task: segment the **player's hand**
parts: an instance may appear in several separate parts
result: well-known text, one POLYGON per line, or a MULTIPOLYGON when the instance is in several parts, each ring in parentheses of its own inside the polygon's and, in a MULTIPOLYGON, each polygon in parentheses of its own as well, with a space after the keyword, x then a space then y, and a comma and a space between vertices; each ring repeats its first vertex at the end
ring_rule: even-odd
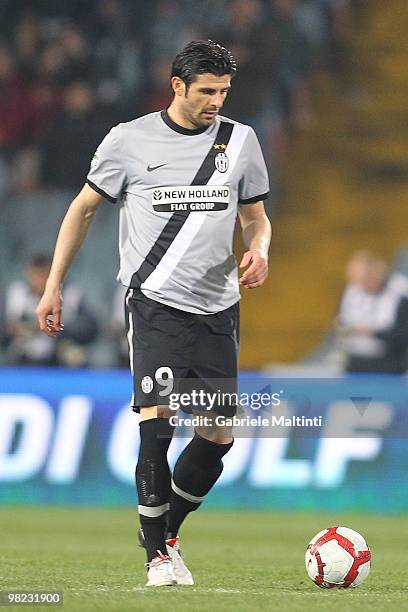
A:
POLYGON ((260 250, 253 249, 246 252, 244 254, 240 264, 240 268, 247 268, 240 278, 239 280, 240 284, 249 289, 255 288, 261 286, 267 278, 268 272, 268 261, 260 250))
POLYGON ((48 291, 46 290, 37 306, 36 313, 40 329, 49 336, 55 338, 59 332, 63 331, 64 326, 61 322, 62 306, 62 299, 60 291, 48 291))

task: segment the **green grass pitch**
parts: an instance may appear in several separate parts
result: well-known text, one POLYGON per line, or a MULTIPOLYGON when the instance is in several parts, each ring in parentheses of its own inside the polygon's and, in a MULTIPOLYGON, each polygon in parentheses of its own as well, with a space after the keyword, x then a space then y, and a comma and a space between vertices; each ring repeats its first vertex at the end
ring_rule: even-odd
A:
POLYGON ((63 611, 151 611, 192 610, 199 612, 250 611, 254 610, 354 612, 408 610, 407 548, 408 532, 408 517, 385 517, 358 515, 299 514, 295 513, 199 511, 190 516, 183 530, 183 541, 185 556, 196 580, 195 587, 167 587, 153 590, 145 587, 144 551, 136 545, 137 517, 132 509, 110 509, 30 507, 19 508, 3 506, 0 511, 0 590, 63 590, 64 597, 63 611), (360 588, 345 590, 321 590, 310 581, 305 572, 304 561, 305 546, 314 534, 323 528, 339 523, 361 532, 368 540, 373 556, 372 574, 360 588))

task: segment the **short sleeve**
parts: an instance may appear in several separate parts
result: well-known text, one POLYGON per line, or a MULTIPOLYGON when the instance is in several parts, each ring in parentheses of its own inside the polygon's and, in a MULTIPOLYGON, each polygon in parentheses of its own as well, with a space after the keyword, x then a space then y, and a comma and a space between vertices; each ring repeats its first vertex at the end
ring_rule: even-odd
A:
POLYGON ((87 182, 95 191, 99 193, 108 200, 115 203, 120 195, 126 182, 126 175, 122 159, 121 151, 120 124, 109 132, 97 149, 92 159, 90 170, 87 176, 87 182))
POLYGON ((250 128, 245 144, 246 150, 246 156, 247 162, 242 179, 239 184, 239 204, 249 204, 266 199, 269 194, 269 183, 268 174, 261 148, 254 130, 250 128))

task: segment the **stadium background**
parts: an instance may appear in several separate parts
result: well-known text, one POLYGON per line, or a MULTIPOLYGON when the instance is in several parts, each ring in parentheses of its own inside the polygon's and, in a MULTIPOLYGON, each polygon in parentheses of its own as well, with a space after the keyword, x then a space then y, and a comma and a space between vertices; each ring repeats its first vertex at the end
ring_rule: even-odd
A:
MULTIPOLYGON (((111 330, 117 260, 117 209, 107 204, 102 207, 69 277, 84 294, 100 324, 98 337, 87 350, 88 369, 16 367, 6 349, 5 303, 9 285, 22 277, 32 254, 52 252, 59 224, 69 202, 82 184, 95 147, 112 124, 164 107, 169 99, 168 75, 171 58, 189 40, 208 36, 232 48, 240 68, 224 113, 254 126, 263 145, 272 181, 272 195, 266 206, 274 228, 270 277, 264 289, 246 293, 242 305, 242 378, 258 389, 278 375, 311 376, 338 375, 338 368, 327 357, 328 334, 344 284, 344 267, 353 250, 368 247, 408 274, 407 227, 408 152, 405 67, 408 59, 404 44, 407 7, 403 0, 391 0, 392 8, 377 0, 209 0, 205 1, 55 0, 0 0, 0 328, 0 497, 2 522, 15 539, 7 546, 2 584, 16 586, 10 576, 26 576, 26 564, 14 562, 29 537, 30 521, 51 551, 46 524, 58 526, 56 505, 134 506, 133 464, 137 451, 137 429, 127 409, 130 381, 126 370, 118 370, 118 338, 111 330), (30 504, 41 505, 45 515, 37 515, 30 504)), ((406 442, 403 435, 387 434, 388 420, 369 424, 370 433, 347 444, 344 440, 284 438, 239 440, 225 462, 227 471, 207 502, 209 508, 309 511, 309 518, 299 514, 306 530, 324 528, 322 510, 346 524, 358 510, 353 527, 375 534, 377 524, 390 541, 391 522, 376 523, 385 513, 401 514, 392 520, 404 531, 408 506, 406 442)), ((387 379, 377 383, 375 399, 390 411, 390 421, 406 424, 406 383, 387 379)), ((271 515, 270 521, 293 529, 299 537, 311 537, 313 533, 297 533, 297 516, 271 515)), ((345 399, 341 391, 319 405, 325 415, 345 399)), ((196 529, 214 530, 209 514, 192 518, 196 529)), ((81 529, 93 524, 94 516, 85 513, 81 529)), ((253 515, 244 513, 234 519, 243 524, 253 515)), ((301 393, 318 393, 319 382, 301 393)), ((369 406, 368 391, 356 393, 369 406)), ((121 528, 120 510, 111 517, 121 528)), ((35 544, 27 554, 33 565, 35 544)))

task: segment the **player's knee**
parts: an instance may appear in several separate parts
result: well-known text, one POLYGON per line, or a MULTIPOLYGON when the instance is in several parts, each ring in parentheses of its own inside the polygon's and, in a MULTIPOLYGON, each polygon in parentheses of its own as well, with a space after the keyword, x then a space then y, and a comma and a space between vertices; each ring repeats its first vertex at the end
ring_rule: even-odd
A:
POLYGON ((207 439, 212 442, 219 444, 223 444, 228 445, 232 443, 233 439, 232 435, 227 435, 221 431, 222 432, 216 431, 209 431, 211 432, 207 432, 207 439))
POLYGON ((214 425, 206 427, 201 427, 197 426, 195 429, 196 433, 201 437, 211 442, 218 444, 224 444, 228 445, 233 442, 233 438, 231 428, 219 427, 214 425))
POLYGON ((198 435, 205 439, 218 444, 231 444, 233 441, 232 426, 220 424, 218 420, 219 415, 213 412, 209 412, 206 416, 207 420, 206 424, 197 426, 195 429, 198 435))

